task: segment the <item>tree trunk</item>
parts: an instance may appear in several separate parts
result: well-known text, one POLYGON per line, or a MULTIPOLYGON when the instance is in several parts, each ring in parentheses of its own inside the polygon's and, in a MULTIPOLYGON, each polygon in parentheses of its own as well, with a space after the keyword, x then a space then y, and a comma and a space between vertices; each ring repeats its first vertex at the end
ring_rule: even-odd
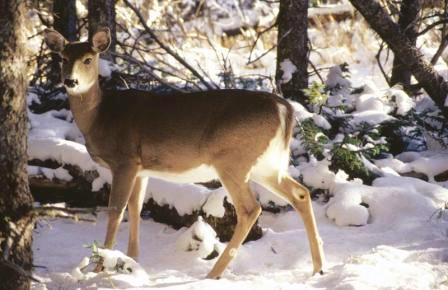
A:
MULTIPOLYGON (((89 37, 89 41, 99 26, 106 26, 110 28, 111 34, 111 39, 112 39, 109 51, 115 52, 116 38, 116 33, 115 10, 115 0, 88 0, 88 17, 89 37)), ((111 59, 110 54, 105 53, 103 57, 111 59)))
POLYGON ((448 84, 433 68, 424 58, 421 52, 413 45, 395 22, 391 18, 377 0, 349 0, 352 4, 364 17, 369 24, 380 36, 392 50, 402 63, 404 63, 420 84, 439 107, 447 118, 448 116, 448 111, 444 105, 448 90, 448 84))
POLYGON ((0 277, 0 289, 29 289, 30 285, 28 277, 32 267, 32 237, 33 223, 31 218, 32 200, 28 185, 27 170, 27 121, 25 95, 26 89, 25 75, 26 69, 26 64, 24 44, 23 23, 26 9, 24 0, 0 0, 0 134, 0 277))
MULTIPOLYGON (((420 12, 422 8, 422 0, 405 0, 401 2, 400 13, 398 24, 401 30, 405 35, 408 39, 411 45, 415 47, 417 38, 417 20, 420 12)), ((405 64, 400 61, 398 57, 394 57, 392 73, 391 78, 391 85, 396 85, 394 84, 401 83, 406 88, 410 88, 412 74, 408 69, 405 64)))
POLYGON ((303 94, 302 90, 308 86, 308 74, 307 70, 308 58, 307 31, 308 19, 307 14, 308 4, 308 0, 280 0, 280 8, 277 20, 278 24, 278 37, 276 77, 277 87, 284 97, 293 99, 304 103, 303 94))
MULTIPOLYGON (((77 40, 77 29, 76 0, 54 0, 53 5, 53 28, 64 36, 67 40, 72 41, 77 40)), ((49 78, 51 84, 55 85, 61 82, 61 65, 60 67, 61 59, 59 55, 60 54, 52 53, 52 60, 50 73, 49 78)))

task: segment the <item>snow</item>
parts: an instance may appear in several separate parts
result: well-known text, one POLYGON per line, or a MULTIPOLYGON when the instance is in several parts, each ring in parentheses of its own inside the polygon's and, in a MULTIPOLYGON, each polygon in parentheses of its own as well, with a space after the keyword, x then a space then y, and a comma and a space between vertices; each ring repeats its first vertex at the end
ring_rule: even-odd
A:
POLYGON ((94 170, 98 171, 99 175, 92 185, 92 191, 98 191, 106 183, 111 183, 112 177, 110 171, 94 162, 89 155, 85 146, 79 143, 58 138, 37 139, 30 137, 29 139, 28 154, 29 158, 32 159, 47 160, 47 159, 56 161, 62 164, 70 164, 79 166, 83 171, 94 170))
POLYGON ((95 273, 89 272, 85 274, 81 271, 91 263, 89 257, 84 257, 81 261, 79 265, 72 270, 71 275, 76 282, 81 284, 85 281, 94 280, 100 278, 106 278, 106 275, 114 275, 119 278, 120 282, 117 286, 122 285, 129 285, 137 287, 146 285, 149 281, 149 277, 145 270, 134 260, 117 250, 111 250, 98 248, 98 253, 96 253, 99 257, 103 258, 104 273, 97 275, 95 273))
POLYGON ((362 123, 366 123, 371 125, 375 125, 380 124, 386 121, 394 120, 395 118, 391 116, 384 112, 380 111, 371 110, 367 110, 367 111, 360 112, 356 112, 350 115, 354 118, 351 120, 351 124, 355 125, 359 125, 362 123))
POLYGON ((157 204, 162 205, 167 204, 176 209, 180 215, 191 214, 194 210, 199 210, 206 200, 210 190, 203 186, 191 184, 186 184, 174 183, 155 178, 149 178, 146 195, 146 199, 152 198, 157 204))
POLYGON ((282 74, 281 83, 287 83, 292 79, 292 75, 296 72, 297 68, 289 59, 286 59, 282 61, 279 66, 283 73, 282 74))
POLYGON ((341 226, 359 226, 366 225, 368 221, 369 215, 368 209, 364 206, 361 205, 362 201, 362 197, 360 193, 355 190, 348 190, 348 188, 339 186, 338 189, 333 192, 334 196, 330 201, 327 209, 326 214, 330 220, 334 221, 336 225, 341 226))
POLYGON ((223 205, 223 201, 225 197, 227 197, 228 193, 226 191, 223 187, 220 188, 215 190, 210 193, 207 199, 207 200, 203 206, 202 209, 207 215, 218 217, 223 217, 225 213, 225 209, 223 205))
POLYGON ((290 100, 288 100, 289 102, 292 106, 294 110, 294 115, 296 119, 299 122, 312 117, 313 121, 317 126, 327 130, 331 128, 331 126, 329 122, 321 115, 314 113, 310 112, 301 104, 297 102, 290 100))
POLYGON ((40 169, 35 175, 39 174, 40 171, 47 179, 52 180, 55 178, 59 180, 70 181, 73 179, 73 178, 65 168, 59 167, 56 169, 54 169, 41 167, 38 169, 40 169))
POLYGON ((313 120, 316 125, 322 128, 327 130, 331 129, 331 125, 330 124, 323 116, 316 114, 313 115, 313 120))
POLYGON ((99 61, 99 74, 103 77, 110 78, 112 74, 113 71, 116 70, 115 65, 111 62, 102 58, 100 58, 99 61))
POLYGON ((401 89, 398 89, 392 88, 388 90, 387 89, 386 96, 387 96, 392 99, 393 103, 394 101, 397 107, 397 113, 395 114, 405 116, 412 108, 413 110, 416 106, 415 102, 401 89))
POLYGON ((394 158, 389 158, 377 160, 376 159, 375 164, 381 168, 384 167, 388 167, 399 173, 416 172, 425 174, 429 178, 430 182, 435 182, 433 177, 444 172, 448 169, 447 167, 448 161, 448 154, 443 152, 432 152, 428 151, 423 153, 415 152, 405 152, 398 155, 394 158))
POLYGON ((347 93, 349 89, 350 89, 352 84, 351 81, 344 77, 343 72, 340 66, 339 65, 335 65, 330 68, 325 81, 326 86, 331 89, 335 89, 337 88, 343 92, 341 93, 347 93))
MULTIPOLYGON (((295 211, 289 211, 278 214, 263 213, 259 222, 265 231, 261 239, 243 245, 221 280, 203 280, 217 258, 207 261, 202 258, 216 243, 213 232, 203 221, 199 221, 189 229, 177 231, 151 220, 142 220, 141 255, 138 265, 140 273, 121 273, 111 270, 99 274, 88 272, 81 281, 73 270, 84 256, 89 256, 89 249, 83 248, 82 244, 90 244, 95 240, 102 240, 106 225, 106 213, 100 213, 96 224, 75 223, 70 221, 52 220, 46 225, 41 223, 37 228, 34 245, 35 263, 49 268, 36 270, 34 274, 46 284, 34 284, 33 289, 50 289, 59 288, 70 289, 87 288, 122 289, 132 287, 143 289, 158 287, 169 289, 200 289, 209 288, 226 289, 230 288, 241 289, 398 289, 446 289, 448 247, 446 241, 447 220, 443 219, 427 222, 437 207, 431 202, 431 198, 422 194, 417 189, 409 193, 408 188, 367 186, 349 182, 342 185, 349 194, 359 194, 369 206, 368 212, 374 217, 363 227, 342 227, 335 224, 324 214, 329 211, 324 204, 313 203, 328 262, 325 275, 311 276, 312 266, 304 226, 295 211), (200 243, 191 238, 193 232, 199 237, 208 243, 200 243), (198 251, 184 251, 194 241, 192 249, 205 249, 198 251)), ((118 234, 116 250, 110 253, 111 266, 115 265, 115 257, 130 261, 121 253, 126 249, 129 224, 124 222, 118 234)))
POLYGON ((219 240, 217 239, 217 235, 211 226, 203 221, 202 217, 199 217, 197 221, 189 228, 178 237, 176 241, 176 249, 179 251, 195 252, 199 258, 206 258, 216 250, 217 252, 221 248, 219 240))
POLYGON ((293 101, 289 101, 292 106, 294 110, 294 114, 297 120, 300 121, 307 120, 305 119, 311 118, 315 115, 314 114, 310 112, 301 104, 297 102, 293 101))
POLYGON ((329 167, 329 161, 325 159, 321 161, 313 160, 309 163, 300 168, 303 178, 305 184, 314 188, 328 189, 332 186, 334 181, 336 178, 336 174, 329 170, 328 165, 329 167))

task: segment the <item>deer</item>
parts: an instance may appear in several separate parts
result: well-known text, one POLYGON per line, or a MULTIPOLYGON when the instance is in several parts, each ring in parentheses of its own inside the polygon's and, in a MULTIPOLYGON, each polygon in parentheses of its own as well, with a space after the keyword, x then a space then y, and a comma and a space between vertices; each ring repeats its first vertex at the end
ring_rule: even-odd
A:
POLYGON ((323 244, 319 235, 308 189, 299 183, 288 174, 290 150, 289 146, 295 120, 292 105, 283 98, 271 93, 234 89, 228 89, 183 93, 174 92, 162 95, 133 89, 119 90, 103 90, 99 83, 99 56, 108 50, 111 42, 110 30, 106 27, 99 27, 88 42, 69 42, 59 32, 49 29, 44 30, 44 40, 51 51, 60 55, 63 61, 61 77, 67 93, 74 120, 84 137, 87 150, 94 161, 110 169, 113 175, 108 207, 108 219, 104 247, 113 248, 120 223, 127 207, 129 221, 128 256, 138 258, 139 248, 140 214, 149 176, 176 182, 206 182, 217 178, 228 192, 236 211, 237 221, 233 236, 206 277, 213 279, 220 278, 261 213, 262 209, 249 185, 252 180, 289 202, 302 218, 308 238, 313 266, 313 273, 323 274, 323 244))

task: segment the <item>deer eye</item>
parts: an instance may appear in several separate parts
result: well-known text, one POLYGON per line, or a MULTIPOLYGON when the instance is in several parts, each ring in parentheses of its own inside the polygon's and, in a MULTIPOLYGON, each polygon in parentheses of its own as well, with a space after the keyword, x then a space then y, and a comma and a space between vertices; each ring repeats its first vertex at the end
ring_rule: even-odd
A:
POLYGON ((86 58, 83 63, 87 65, 88 65, 92 62, 92 58, 86 58))

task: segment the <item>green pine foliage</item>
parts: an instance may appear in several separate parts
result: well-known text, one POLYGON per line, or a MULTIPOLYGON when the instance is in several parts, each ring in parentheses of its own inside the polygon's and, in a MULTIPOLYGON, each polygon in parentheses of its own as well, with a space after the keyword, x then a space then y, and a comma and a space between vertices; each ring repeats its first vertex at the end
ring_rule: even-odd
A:
POLYGON ((322 160, 324 157, 324 147, 330 140, 326 135, 323 129, 317 126, 312 119, 306 119, 298 123, 298 135, 302 141, 302 143, 308 152, 319 160, 322 160))
POLYGON ((305 95, 308 99, 308 103, 318 108, 318 112, 321 113, 322 108, 326 103, 328 99, 328 95, 326 92, 325 85, 321 83, 313 82, 309 88, 307 89, 303 89, 304 96, 305 95))
POLYGON ((299 122, 297 129, 297 135, 309 156, 312 156, 319 160, 326 158, 330 161, 330 169, 336 172, 341 169, 347 173, 350 178, 361 178, 365 183, 369 184, 377 177, 374 173, 369 171, 363 160, 371 160, 377 158, 390 150, 385 138, 382 138, 382 131, 380 126, 373 126, 366 123, 362 123, 357 125, 352 125, 349 116, 339 117, 329 115, 323 108, 336 109, 325 107, 328 97, 323 84, 313 83, 308 89, 303 90, 308 99, 308 103, 320 112, 325 113, 325 115, 332 125, 331 129, 327 131, 317 126, 311 118, 299 122))

